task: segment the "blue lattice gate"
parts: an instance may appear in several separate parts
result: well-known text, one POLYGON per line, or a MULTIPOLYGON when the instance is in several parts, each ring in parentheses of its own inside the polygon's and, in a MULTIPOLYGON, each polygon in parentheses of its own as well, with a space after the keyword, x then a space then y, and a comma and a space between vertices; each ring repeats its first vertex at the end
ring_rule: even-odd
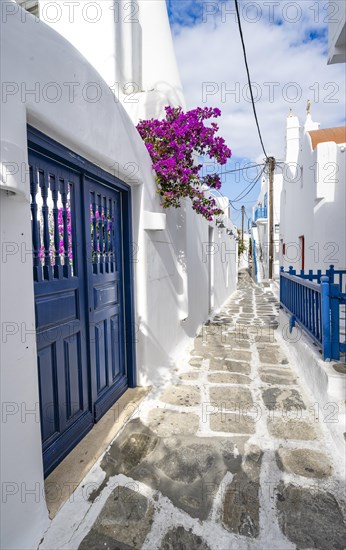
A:
POLYGON ((33 266, 40 403, 43 455, 45 474, 49 473, 83 437, 128 387, 135 385, 132 327, 132 278, 130 258, 130 190, 126 185, 35 130, 28 129, 33 250, 33 266))

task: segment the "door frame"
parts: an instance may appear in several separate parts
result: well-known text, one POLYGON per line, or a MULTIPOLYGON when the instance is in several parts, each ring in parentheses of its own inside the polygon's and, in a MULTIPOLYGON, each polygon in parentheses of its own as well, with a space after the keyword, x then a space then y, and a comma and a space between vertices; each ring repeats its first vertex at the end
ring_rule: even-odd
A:
POLYGON ((304 235, 300 235, 299 238, 300 249, 301 255, 301 270, 304 271, 305 267, 305 237, 304 235))
MULTIPOLYGON (((134 388, 137 384, 136 353, 135 346, 135 326, 134 273, 131 259, 133 255, 132 226, 132 206, 131 187, 115 176, 107 172, 81 156, 73 152, 66 147, 28 124, 27 129, 27 146, 51 159, 64 165, 68 168, 81 171, 81 186, 83 187, 85 177, 89 177, 120 193, 120 202, 122 221, 122 228, 123 286, 124 338, 124 350, 127 367, 128 388, 134 388)), ((83 226, 89 221, 85 219, 84 208, 80 213, 83 226)), ((88 298, 87 278, 86 277, 85 298, 88 298)), ((89 325, 86 329, 89 336, 89 325)), ((84 312, 86 320, 88 312, 84 312)))

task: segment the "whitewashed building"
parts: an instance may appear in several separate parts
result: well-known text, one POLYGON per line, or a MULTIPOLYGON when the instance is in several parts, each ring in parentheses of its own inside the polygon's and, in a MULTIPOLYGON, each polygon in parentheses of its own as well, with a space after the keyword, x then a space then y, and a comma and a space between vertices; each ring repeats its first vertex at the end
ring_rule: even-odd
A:
POLYGON ((328 30, 328 64, 345 63, 346 61, 346 4, 344 0, 330 0, 329 3, 328 30))
MULTIPOLYGON (((253 277, 259 283, 269 280, 269 255, 270 249, 269 244, 270 240, 269 211, 269 178, 268 174, 264 174, 261 179, 261 190, 252 213, 252 232, 251 230, 253 249, 253 263, 252 265, 253 277)), ((277 166, 274 173, 273 190, 273 218, 272 222, 273 226, 273 278, 276 279, 279 275, 279 241, 280 219, 280 201, 282 185, 282 169, 277 166)))
POLYGON ((11 0, 1 1, 1 66, 2 88, 1 119, 1 315, 2 321, 1 394, 2 400, 1 459, 2 474, 1 547, 11 550, 36 548, 49 523, 43 479, 97 421, 112 403, 129 387, 160 384, 170 377, 174 364, 210 314, 218 309, 235 289, 236 281, 237 246, 227 214, 218 226, 197 216, 186 202, 180 210, 162 211, 149 156, 134 124, 140 117, 159 116, 165 104, 178 105, 184 101, 173 49, 166 9, 164 1, 115 2, 71 3, 28 2, 26 6, 41 16, 39 20, 11 0), (54 238, 54 260, 49 245, 54 238))
POLYGON ((307 117, 303 127, 301 127, 298 118, 291 113, 287 119, 286 148, 286 159, 283 171, 283 183, 281 199, 280 246, 280 263, 286 270, 291 264, 295 270, 324 270, 333 264, 336 269, 346 269, 346 220, 345 213, 346 195, 345 184, 346 144, 346 127, 320 129, 319 124, 313 121, 308 107, 307 117))

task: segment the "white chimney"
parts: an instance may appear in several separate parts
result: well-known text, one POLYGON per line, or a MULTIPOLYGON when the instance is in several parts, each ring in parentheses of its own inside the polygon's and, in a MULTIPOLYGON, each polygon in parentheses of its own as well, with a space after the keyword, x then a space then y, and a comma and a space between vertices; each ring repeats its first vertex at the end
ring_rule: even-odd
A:
POLYGON ((299 151, 300 145, 300 128, 299 121, 298 117, 293 115, 291 110, 287 118, 286 137, 286 163, 292 163, 296 164, 298 160, 299 151))

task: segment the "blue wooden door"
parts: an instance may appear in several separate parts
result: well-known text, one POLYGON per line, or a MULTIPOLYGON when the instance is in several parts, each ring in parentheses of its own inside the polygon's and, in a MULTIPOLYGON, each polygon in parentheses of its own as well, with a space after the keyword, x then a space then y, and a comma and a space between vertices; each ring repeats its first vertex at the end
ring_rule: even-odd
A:
POLYGON ((64 458, 127 388, 135 385, 132 328, 132 275, 129 257, 130 237, 130 191, 124 184, 35 130, 29 129, 29 153, 33 254, 33 266, 42 440, 44 468, 46 476, 64 458))
POLYGON ((98 420, 128 385, 128 381, 124 349, 124 312, 121 306, 123 302, 123 276, 122 229, 123 225, 120 192, 101 184, 95 179, 86 176, 84 184, 85 208, 85 217, 90 222, 86 224, 87 254, 86 258, 88 263, 87 280, 89 310, 90 352, 91 363, 94 367, 91 372, 91 379, 92 401, 94 405, 94 417, 98 420))

